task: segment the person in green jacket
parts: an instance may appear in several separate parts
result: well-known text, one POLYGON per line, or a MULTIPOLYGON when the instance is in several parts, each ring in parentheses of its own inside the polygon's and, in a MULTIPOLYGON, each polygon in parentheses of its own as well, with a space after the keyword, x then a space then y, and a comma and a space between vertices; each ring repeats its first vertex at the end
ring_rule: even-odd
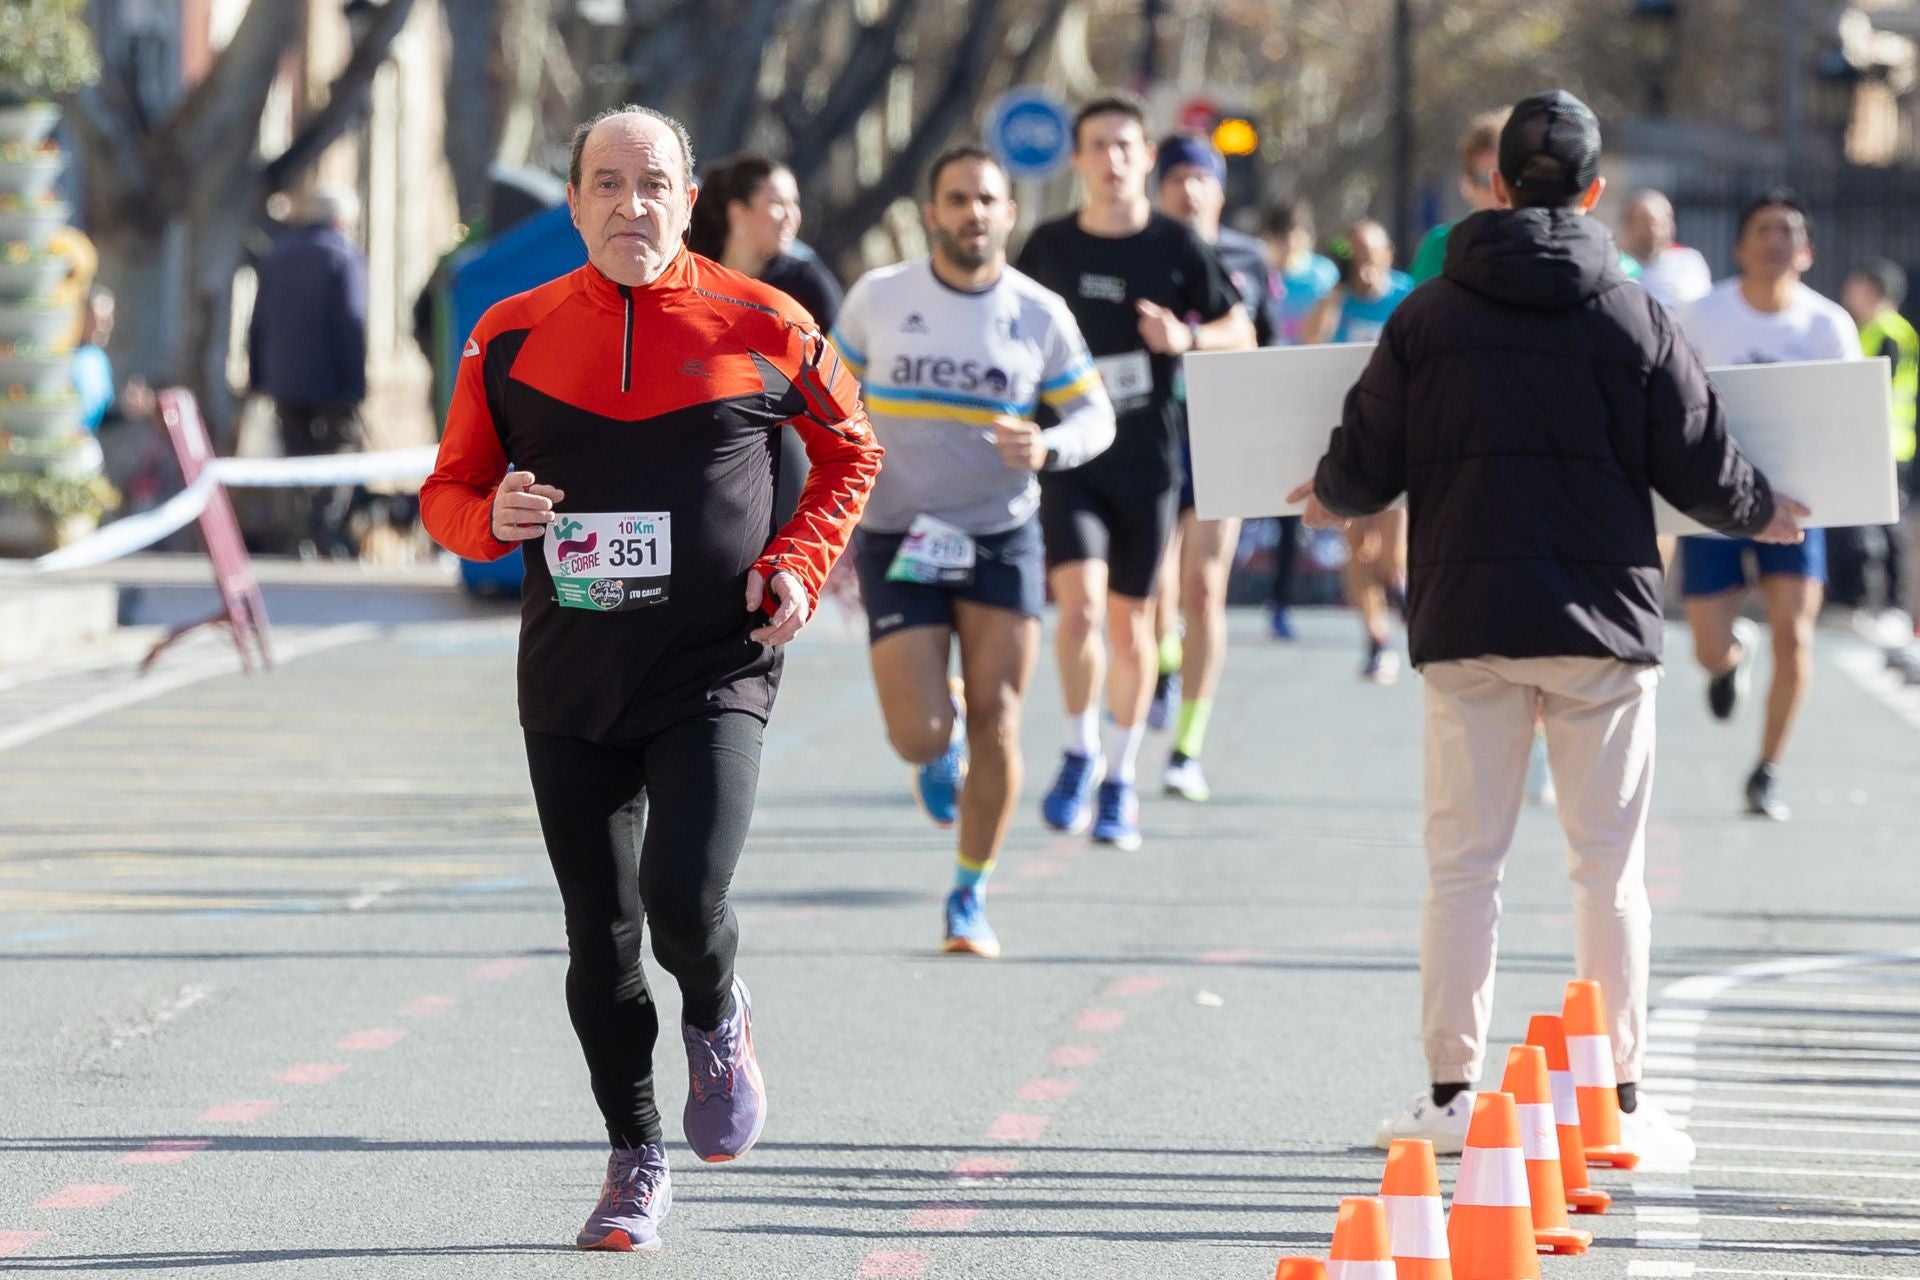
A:
MULTIPOLYGON (((1509 113, 1505 108, 1477 116, 1458 142, 1461 171, 1458 187, 1471 212, 1480 212, 1500 207, 1493 188, 1493 175, 1497 168, 1499 135, 1509 113)), ((1416 285, 1441 275, 1448 237, 1453 224, 1446 221, 1431 228, 1419 243, 1408 271, 1416 285)))
MULTIPOLYGON (((1862 353, 1868 358, 1887 356, 1891 364, 1893 416, 1893 453, 1899 470, 1903 509, 1915 491, 1916 404, 1920 399, 1920 336, 1899 311, 1907 289, 1907 274, 1891 260, 1875 259, 1856 267, 1846 279, 1840 300, 1859 325, 1862 353)), ((1830 530, 1831 598, 1858 607, 1866 605, 1869 531, 1850 528, 1830 530)), ((1897 523, 1879 530, 1884 545, 1885 607, 1912 615, 1912 603, 1904 587, 1905 553, 1903 529, 1897 523)))

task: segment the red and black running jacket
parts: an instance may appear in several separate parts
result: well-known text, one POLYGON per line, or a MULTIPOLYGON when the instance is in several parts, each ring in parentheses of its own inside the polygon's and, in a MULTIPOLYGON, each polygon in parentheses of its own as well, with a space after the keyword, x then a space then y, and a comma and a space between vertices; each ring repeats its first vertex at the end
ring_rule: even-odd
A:
POLYGON ((634 742, 680 721, 721 710, 742 710, 766 719, 777 691, 782 656, 747 636, 765 621, 743 607, 748 570, 792 572, 814 601, 870 495, 882 455, 860 402, 858 385, 804 310, 781 292, 684 250, 655 283, 622 287, 589 266, 489 308, 465 348, 435 470, 421 490, 422 521, 439 544, 468 559, 498 559, 516 548, 490 532, 493 492, 512 466, 564 491, 555 525, 569 513, 670 513, 671 572, 655 600, 608 604, 608 611, 561 605, 547 561, 555 533, 521 544, 526 567, 519 659, 519 714, 526 729, 605 742, 634 742), (796 426, 813 467, 792 521, 772 527, 779 426, 796 426))

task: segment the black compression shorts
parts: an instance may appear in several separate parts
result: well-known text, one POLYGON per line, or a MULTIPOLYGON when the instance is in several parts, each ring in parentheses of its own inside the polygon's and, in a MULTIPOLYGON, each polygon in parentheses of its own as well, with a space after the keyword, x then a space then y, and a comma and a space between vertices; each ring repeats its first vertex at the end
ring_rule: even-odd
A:
POLYGON ((1048 569, 1085 559, 1103 560, 1109 567, 1109 591, 1142 600, 1152 597, 1160 564, 1177 518, 1179 491, 1178 479, 1130 476, 1104 468, 1082 468, 1070 471, 1043 474, 1040 514, 1048 569))

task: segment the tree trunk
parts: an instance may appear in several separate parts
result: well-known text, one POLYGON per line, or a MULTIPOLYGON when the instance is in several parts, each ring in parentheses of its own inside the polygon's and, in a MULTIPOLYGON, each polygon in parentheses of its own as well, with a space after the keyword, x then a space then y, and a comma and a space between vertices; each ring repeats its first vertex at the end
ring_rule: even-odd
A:
POLYGON ((453 176, 460 215, 470 226, 485 216, 490 198, 488 172, 494 158, 499 80, 496 51, 497 0, 462 0, 442 7, 449 29, 450 49, 445 88, 445 150, 453 176))

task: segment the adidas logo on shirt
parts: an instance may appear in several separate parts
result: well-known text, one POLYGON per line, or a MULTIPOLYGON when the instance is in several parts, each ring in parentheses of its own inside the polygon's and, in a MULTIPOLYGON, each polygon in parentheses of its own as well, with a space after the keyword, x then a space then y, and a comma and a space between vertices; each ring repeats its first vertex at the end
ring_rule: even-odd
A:
POLYGON ((921 314, 917 312, 911 312, 906 318, 901 327, 900 332, 904 334, 915 334, 924 335, 928 333, 929 329, 926 322, 921 314))

